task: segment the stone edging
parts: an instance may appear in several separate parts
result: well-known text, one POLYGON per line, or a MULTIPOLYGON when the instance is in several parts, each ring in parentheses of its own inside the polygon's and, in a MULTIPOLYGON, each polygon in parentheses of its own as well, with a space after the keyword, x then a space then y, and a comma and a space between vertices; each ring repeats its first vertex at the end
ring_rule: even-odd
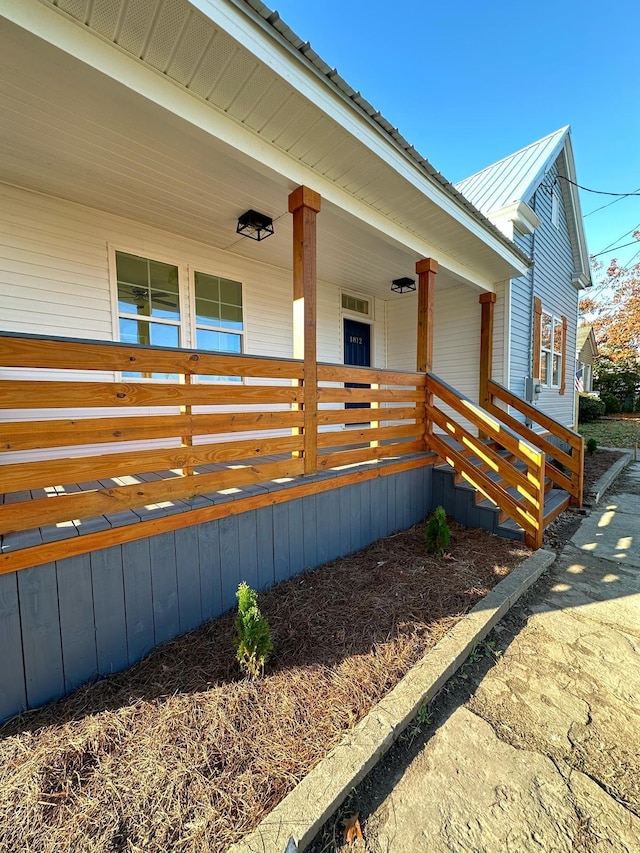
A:
MULTIPOLYGON (((586 496, 585 502, 587 502, 593 506, 597 505, 604 493, 620 475, 625 468, 631 463, 632 459, 633 451, 623 450, 624 455, 611 466, 596 482, 591 488, 586 496)), ((600 448, 604 450, 621 450, 618 448, 600 448)))
POLYGON ((414 718, 424 703, 429 703, 464 662, 475 645, 485 637, 543 572, 557 558, 554 552, 538 550, 501 581, 458 622, 356 726, 285 798, 256 828, 243 839, 229 848, 228 853, 285 853, 289 839, 293 837, 298 842, 300 852, 311 842, 326 820, 336 811, 352 789, 365 777, 414 718))

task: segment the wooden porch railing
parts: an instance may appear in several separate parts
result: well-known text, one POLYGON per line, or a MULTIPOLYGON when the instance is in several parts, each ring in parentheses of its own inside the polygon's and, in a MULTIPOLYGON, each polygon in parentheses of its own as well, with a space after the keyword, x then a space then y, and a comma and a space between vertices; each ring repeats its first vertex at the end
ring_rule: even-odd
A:
POLYGON ((319 388, 305 388, 304 366, 300 360, 231 355, 0 333, 0 368, 7 369, 0 381, 0 491, 6 496, 0 506, 1 535, 171 502, 178 502, 303 474, 307 443, 318 447, 319 470, 389 457, 400 457, 423 449, 425 375, 318 364, 319 388), (304 433, 304 402, 310 393, 319 407, 315 434, 304 433), (37 451, 39 459, 24 462, 20 451, 37 451), (344 409, 344 402, 368 403, 365 409, 344 409), (137 378, 116 379, 117 374, 135 373, 137 378), (371 387, 347 388, 343 384, 354 382, 371 387), (171 379, 160 381, 150 378, 159 373, 171 379), (142 442, 139 450, 130 442, 142 442))
POLYGON ((584 440, 581 435, 566 427, 534 406, 516 396, 506 388, 493 380, 488 381, 488 401, 486 409, 524 437, 528 442, 542 451, 550 458, 567 470, 568 474, 558 468, 556 464, 547 460, 545 471, 549 481, 569 493, 573 505, 581 506, 583 498, 584 440), (558 447, 554 443, 514 418, 503 409, 496 405, 496 399, 517 410, 533 423, 539 425, 553 436, 568 445, 570 449, 569 453, 558 447))
POLYGON ((433 397, 433 402, 428 411, 432 423, 455 441, 455 445, 448 442, 443 435, 429 430, 426 438, 430 448, 449 464, 480 493, 497 505, 506 517, 514 519, 524 530, 526 543, 535 549, 541 547, 544 527, 544 502, 545 458, 543 453, 503 422, 432 374, 427 374, 426 392, 433 397), (452 410, 464 421, 508 451, 509 456, 503 456, 458 420, 441 408, 442 404, 452 410))

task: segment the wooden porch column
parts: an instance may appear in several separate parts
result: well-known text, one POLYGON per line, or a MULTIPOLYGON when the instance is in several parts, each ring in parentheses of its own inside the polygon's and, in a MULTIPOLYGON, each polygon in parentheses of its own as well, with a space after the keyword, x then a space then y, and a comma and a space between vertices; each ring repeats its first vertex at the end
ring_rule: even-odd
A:
POLYGON ((314 474, 317 470, 317 357, 316 326, 317 303, 316 294, 316 216, 321 207, 321 198, 318 193, 304 186, 300 186, 288 196, 288 208, 293 217, 293 356, 304 360, 304 474, 314 474))
MULTIPOLYGON (((435 279, 438 269, 438 262, 431 258, 423 258, 416 263, 416 272, 418 276, 417 340, 417 372, 428 373, 433 370, 433 334, 434 312, 435 279)), ((423 445, 424 450, 430 450, 430 436, 433 430, 433 424, 430 414, 433 403, 433 396, 427 392, 425 401, 423 445)))
POLYGON ((438 268, 438 262, 431 258, 423 258, 416 263, 416 272, 419 278, 418 287, 417 336, 417 372, 431 372, 433 365, 433 329, 435 278, 438 268))
POLYGON ((494 307, 496 300, 496 293, 485 292, 480 295, 479 302, 481 306, 481 329, 479 375, 479 404, 485 409, 489 403, 489 396, 488 383, 492 375, 493 343, 494 311, 494 307))

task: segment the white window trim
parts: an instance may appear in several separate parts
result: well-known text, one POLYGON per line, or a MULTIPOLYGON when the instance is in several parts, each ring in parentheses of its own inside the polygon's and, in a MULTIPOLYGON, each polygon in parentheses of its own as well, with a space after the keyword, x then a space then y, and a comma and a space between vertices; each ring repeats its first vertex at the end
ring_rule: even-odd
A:
POLYGON ((560 389, 562 386, 562 362, 563 354, 561 345, 560 351, 555 351, 555 328, 563 325, 562 318, 543 310, 541 314, 540 351, 540 361, 541 365, 544 360, 545 354, 549 354, 547 374, 547 380, 552 379, 542 383, 544 388, 555 389, 560 389), (542 339, 542 332, 545 316, 551 319, 551 339, 549 348, 543 346, 542 339), (553 355, 557 355, 559 360, 558 379, 558 384, 553 383, 553 355))
MULTIPOLYGON (((241 347, 240 355, 246 354, 246 314, 245 295, 246 291, 244 282, 234 279, 227 275, 222 275, 218 272, 189 263, 188 270, 189 302, 189 322, 191 333, 191 348, 197 349, 197 331, 199 327, 205 330, 237 335, 240 337, 241 347), (243 327, 241 331, 233 330, 221 327, 198 325, 196 317, 195 276, 196 272, 218 278, 224 278, 238 282, 241 286, 242 310, 242 323, 243 327)), ((247 377, 235 377, 226 384, 234 385, 246 384, 247 377)), ((239 355, 235 353, 228 353, 221 351, 208 351, 214 354, 227 355, 239 355)), ((218 383, 224 384, 224 379, 218 376, 218 383)), ((202 377, 198 377, 196 381, 202 381, 202 377)))

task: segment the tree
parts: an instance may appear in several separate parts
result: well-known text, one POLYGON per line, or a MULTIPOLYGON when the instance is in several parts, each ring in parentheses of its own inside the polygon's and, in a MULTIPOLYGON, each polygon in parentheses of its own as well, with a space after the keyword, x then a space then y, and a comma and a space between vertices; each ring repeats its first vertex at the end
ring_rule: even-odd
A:
MULTIPOLYGON (((612 393, 619 401, 624 411, 631 411, 639 404, 640 386, 640 261, 622 266, 614 257, 606 267, 592 258, 592 273, 596 283, 589 294, 579 302, 582 324, 593 326, 599 352, 594 368, 596 383, 601 392, 612 393)), ((640 231, 635 231, 634 238, 640 242, 640 231)), ((640 248, 634 258, 640 254, 640 248)))
MULTIPOLYGON (((623 366, 627 369, 635 370, 640 369, 640 261, 624 266, 620 265, 617 259, 613 258, 607 267, 592 259, 593 278, 598 279, 590 294, 580 301, 581 323, 593 326, 601 359, 618 368, 623 366)), ((640 242, 640 231, 635 231, 634 238, 640 242)))

